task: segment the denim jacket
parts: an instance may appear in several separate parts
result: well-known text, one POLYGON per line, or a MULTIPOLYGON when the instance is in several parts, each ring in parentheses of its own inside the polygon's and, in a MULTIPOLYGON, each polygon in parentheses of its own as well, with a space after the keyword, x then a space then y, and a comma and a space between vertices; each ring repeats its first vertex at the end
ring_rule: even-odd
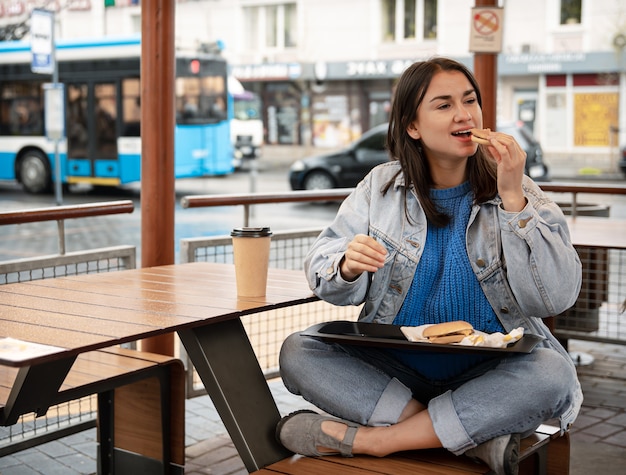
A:
MULTIPOLYGON (((337 305, 363 305, 359 320, 391 324, 400 309, 411 284, 422 253, 427 231, 426 217, 412 186, 406 193, 404 178, 397 160, 376 167, 362 180, 342 204, 332 224, 322 232, 305 258, 305 270, 311 289, 322 299, 337 305), (385 266, 374 273, 364 273, 352 282, 344 281, 339 271, 339 265, 349 243, 356 234, 365 234, 373 237, 387 248, 385 266), (384 196, 380 190, 395 176, 394 182, 384 196)), ((569 231, 562 210, 526 175, 522 184, 527 204, 521 212, 508 212, 502 208, 500 196, 479 205, 473 205, 466 233, 466 247, 472 268, 485 294, 506 332, 521 326, 529 333, 543 336, 545 340, 540 345, 555 348, 571 361, 566 351, 552 335, 541 319, 559 314, 574 304, 580 290, 582 274, 580 259, 571 242, 569 231)), ((578 401, 573 402, 571 411, 562 416, 562 428, 573 422, 583 398, 578 389, 578 401)))

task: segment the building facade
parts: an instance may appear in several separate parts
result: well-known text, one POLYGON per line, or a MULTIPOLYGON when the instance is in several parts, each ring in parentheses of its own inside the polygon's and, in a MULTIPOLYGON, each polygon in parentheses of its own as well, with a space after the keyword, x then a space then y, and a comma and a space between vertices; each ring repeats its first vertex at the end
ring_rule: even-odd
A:
MULTIPOLYGON (((572 163, 576 166, 610 171, 616 167, 619 146, 626 143, 626 4, 620 0, 500 0, 500 8, 490 8, 487 14, 495 14, 489 22, 478 15, 471 0, 181 0, 176 3, 176 43, 178 50, 203 50, 222 40, 232 73, 248 89, 261 95, 264 106, 265 140, 266 144, 335 147, 344 146, 366 130, 387 120, 392 88, 399 75, 410 63, 437 55, 452 57, 473 68, 470 37, 477 32, 502 43, 497 59, 497 119, 525 121, 540 141, 549 163, 572 163)), ((102 0, 61 0, 47 3, 58 4, 57 31, 61 37, 128 34, 141 30, 139 0, 115 0, 115 6, 105 8, 102 0)), ((0 26, 19 17, 17 4, 36 4, 32 1, 0 0, 0 26)))

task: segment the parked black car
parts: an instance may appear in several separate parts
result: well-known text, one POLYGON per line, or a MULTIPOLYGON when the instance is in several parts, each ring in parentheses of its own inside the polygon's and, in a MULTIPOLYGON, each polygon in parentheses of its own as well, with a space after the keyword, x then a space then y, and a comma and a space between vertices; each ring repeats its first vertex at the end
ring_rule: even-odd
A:
MULTIPOLYGON (((381 124, 369 130, 347 148, 337 152, 316 156, 309 157, 296 161, 291 167, 289 173, 289 179, 292 190, 304 190, 342 188, 352 188, 374 167, 389 160, 389 156, 385 146, 388 124, 381 124)), ((543 162, 543 154, 540 144, 535 140, 530 131, 522 122, 498 123, 498 130, 513 136, 527 152, 526 173, 537 181, 549 180, 548 168, 543 162)))

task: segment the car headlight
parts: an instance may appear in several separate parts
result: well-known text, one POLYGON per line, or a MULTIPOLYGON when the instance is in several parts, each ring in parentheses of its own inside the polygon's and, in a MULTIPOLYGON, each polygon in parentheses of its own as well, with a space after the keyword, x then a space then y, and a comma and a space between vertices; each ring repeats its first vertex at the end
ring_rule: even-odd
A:
POLYGON ((302 171, 306 169, 306 167, 303 161, 299 160, 298 160, 291 165, 290 170, 293 172, 298 172, 302 171))

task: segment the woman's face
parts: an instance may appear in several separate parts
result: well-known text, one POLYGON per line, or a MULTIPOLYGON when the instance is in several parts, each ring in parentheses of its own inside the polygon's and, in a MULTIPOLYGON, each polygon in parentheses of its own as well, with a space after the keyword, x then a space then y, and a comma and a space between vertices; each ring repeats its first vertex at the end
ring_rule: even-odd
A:
POLYGON ((465 159, 477 152, 477 144, 471 141, 469 130, 473 128, 482 128, 482 112, 479 105, 476 92, 468 79, 461 71, 440 71, 434 75, 423 99, 417 110, 416 119, 409 125, 407 132, 414 139, 420 139, 426 156, 429 160, 450 159, 456 160, 465 159))

